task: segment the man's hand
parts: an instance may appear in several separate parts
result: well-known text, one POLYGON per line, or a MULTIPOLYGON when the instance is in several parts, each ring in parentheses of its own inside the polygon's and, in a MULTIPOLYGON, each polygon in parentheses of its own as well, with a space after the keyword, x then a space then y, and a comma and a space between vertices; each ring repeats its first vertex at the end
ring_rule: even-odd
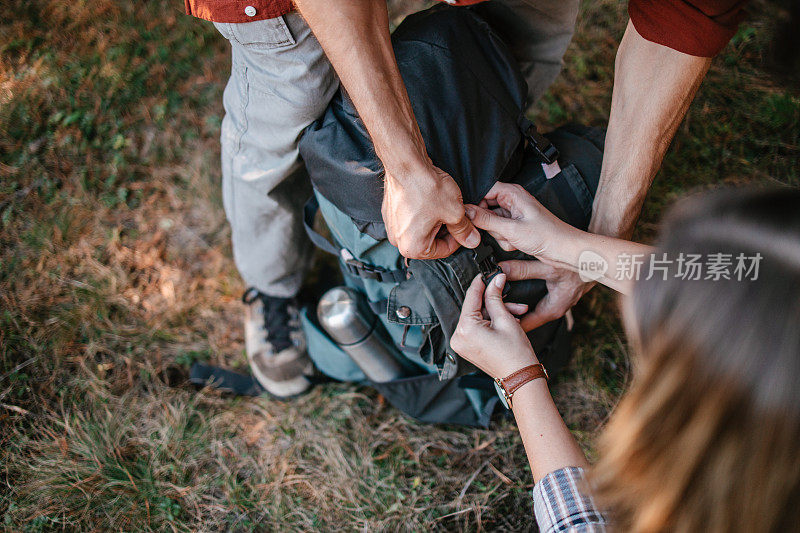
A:
POLYGON ((561 317, 578 302, 581 297, 593 287, 595 283, 586 283, 581 280, 578 274, 566 268, 551 265, 541 261, 512 260, 499 263, 499 265, 510 281, 533 279, 541 279, 545 280, 548 292, 538 303, 534 310, 520 318, 520 324, 525 331, 529 331, 561 317))
POLYGON ((460 189, 449 174, 431 165, 430 170, 399 179, 391 175, 387 172, 382 210, 389 241, 396 246, 404 257, 416 259, 435 259, 449 256, 462 245, 472 249, 480 243, 480 234, 466 216, 460 189), (447 231, 443 232, 443 225, 447 231))
POLYGON ((382 212, 390 241, 408 258, 428 259, 446 257, 462 245, 473 248, 480 243, 480 236, 466 217, 460 191, 451 177, 433 166, 429 157, 395 59, 390 37, 386 2, 371 0, 296 0, 295 3, 319 41, 353 102, 371 137, 377 154, 386 170, 385 188, 382 212), (445 225, 449 235, 441 233, 445 225))

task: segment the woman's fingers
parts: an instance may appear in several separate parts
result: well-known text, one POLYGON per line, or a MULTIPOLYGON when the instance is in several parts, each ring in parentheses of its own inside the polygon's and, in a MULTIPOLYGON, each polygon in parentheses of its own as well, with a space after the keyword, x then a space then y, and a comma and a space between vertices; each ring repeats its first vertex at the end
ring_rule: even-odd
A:
POLYGON ((513 245, 501 235, 495 232, 487 232, 493 237, 501 248, 506 251, 514 251, 518 249, 513 245))
POLYGON ((506 280, 506 275, 501 273, 495 276, 486 288, 484 296, 484 302, 485 308, 489 316, 493 323, 499 321, 513 319, 512 315, 507 309, 502 299, 502 290, 506 280))
POLYGON ((505 251, 510 252, 515 251, 518 249, 508 241, 504 239, 496 237, 495 238, 499 246, 505 251))
POLYGON ((506 218, 512 218, 511 212, 508 210, 501 207, 496 207, 489 210, 493 211, 492 212, 499 216, 506 218))
POLYGON ((506 309, 513 315, 521 315, 527 312, 529 306, 526 304, 508 302, 504 304, 506 309))
POLYGON ((466 292, 458 323, 454 332, 450 340, 450 345, 452 349, 463 357, 468 357, 471 351, 475 349, 476 336, 475 333, 481 330, 475 327, 481 324, 483 319, 482 312, 482 305, 484 290, 484 285, 479 273, 473 280, 466 292))
POLYGON ((556 319, 564 315, 554 308, 553 303, 548 294, 540 300, 535 309, 529 313, 520 318, 520 324, 525 332, 530 331, 556 319))
POLYGON ((463 320, 467 317, 476 316, 480 316, 481 312, 484 292, 484 285, 480 274, 474 278, 465 294, 464 301, 462 307, 460 320, 463 320))
POLYGON ((504 237, 508 237, 514 233, 516 224, 514 220, 500 216, 489 210, 478 206, 470 205, 466 205, 465 208, 467 215, 475 226, 488 231, 493 234, 498 234, 504 237))
POLYGON ((499 263, 500 268, 507 276, 509 281, 515 281, 533 279, 546 279, 553 273, 553 267, 537 260, 507 260, 499 263))
POLYGON ((509 211, 514 211, 515 207, 519 207, 521 202, 532 196, 521 186, 516 184, 512 184, 497 182, 484 197, 489 203, 499 206, 509 211))

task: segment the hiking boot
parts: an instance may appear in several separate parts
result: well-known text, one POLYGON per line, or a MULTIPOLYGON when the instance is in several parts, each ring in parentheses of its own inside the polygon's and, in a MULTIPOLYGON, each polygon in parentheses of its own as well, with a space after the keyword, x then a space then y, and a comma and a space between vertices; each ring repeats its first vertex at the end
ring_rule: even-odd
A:
POLYGON ((312 373, 313 365, 307 353, 305 338, 301 330, 298 312, 293 299, 272 297, 263 294, 254 288, 248 288, 241 299, 246 306, 245 317, 245 339, 246 351, 253 375, 266 391, 279 398, 286 398, 298 395, 308 390, 311 384, 306 376, 312 373))

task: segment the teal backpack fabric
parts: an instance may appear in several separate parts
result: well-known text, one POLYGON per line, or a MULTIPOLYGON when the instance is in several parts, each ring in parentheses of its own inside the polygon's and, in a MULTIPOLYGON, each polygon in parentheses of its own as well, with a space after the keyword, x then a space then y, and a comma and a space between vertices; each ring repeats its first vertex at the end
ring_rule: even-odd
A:
MULTIPOLYGON (((466 288, 477 273, 491 276, 500 260, 529 257, 519 252, 505 252, 486 234, 477 250, 461 249, 448 258, 433 261, 405 260, 387 240, 380 212, 383 171, 364 126, 344 91, 339 92, 324 115, 307 129, 299 144, 316 193, 305 209, 306 228, 315 244, 338 257, 346 284, 362 293, 380 320, 381 334, 390 339, 394 357, 406 368, 406 377, 386 383, 370 383, 395 406, 420 421, 486 427, 498 400, 493 381, 452 351, 448 343, 456 324, 466 288), (320 213, 331 235, 328 240, 313 230, 315 214, 320 213)), ((501 37, 471 9, 438 6, 407 18, 392 35, 395 54, 431 160, 453 176, 467 202, 477 203, 497 180, 521 184, 562 220, 582 229, 588 225, 602 161, 603 131, 583 126, 562 127, 542 137, 525 117, 525 81, 501 37), (557 162, 561 170, 549 180, 542 165, 557 162)), ((302 318, 310 356, 320 371, 340 381, 368 382, 360 368, 321 330, 313 309, 305 309, 302 318)), ((530 332, 531 343, 552 376, 567 363, 570 352, 570 336, 563 318, 530 332)), ((543 280, 512 283, 506 299, 533 306, 547 293, 543 280)))

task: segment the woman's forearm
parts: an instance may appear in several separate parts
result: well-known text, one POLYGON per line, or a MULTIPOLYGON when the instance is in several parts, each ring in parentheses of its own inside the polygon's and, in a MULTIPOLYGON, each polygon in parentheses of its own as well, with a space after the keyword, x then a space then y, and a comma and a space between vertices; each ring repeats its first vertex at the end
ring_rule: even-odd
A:
POLYGON ((551 251, 545 259, 563 266, 581 274, 588 280, 597 281, 623 294, 630 294, 637 278, 641 276, 652 250, 650 246, 621 239, 591 233, 572 228, 569 237, 563 240, 561 245, 551 251))
POLYGON ((513 395, 513 410, 530 465, 533 477, 536 482, 549 473, 567 466, 586 467, 588 463, 580 447, 564 423, 552 399, 546 381, 542 379, 536 379, 520 387, 513 395))

